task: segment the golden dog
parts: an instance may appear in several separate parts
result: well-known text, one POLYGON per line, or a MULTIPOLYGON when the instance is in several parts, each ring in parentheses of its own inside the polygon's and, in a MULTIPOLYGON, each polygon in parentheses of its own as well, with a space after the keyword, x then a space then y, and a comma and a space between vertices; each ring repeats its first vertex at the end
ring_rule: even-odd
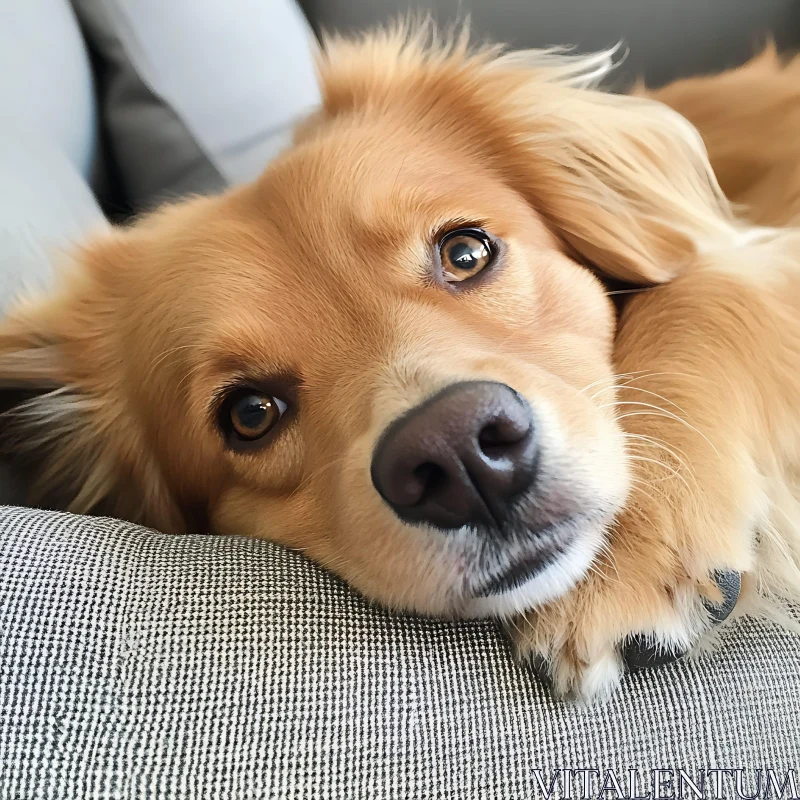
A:
POLYGON ((800 219, 800 70, 770 52, 743 68, 719 77, 679 83, 651 96, 616 96, 593 88, 612 66, 609 54, 573 58, 557 52, 470 51, 463 36, 441 43, 424 30, 404 27, 354 40, 331 40, 319 62, 325 105, 299 128, 295 143, 256 181, 219 197, 191 199, 163 209, 85 247, 51 295, 16 305, 0 329, 0 385, 29 394, 4 417, 8 449, 35 473, 35 501, 80 512, 110 513, 168 531, 205 530, 265 537, 301 550, 369 597, 396 608, 457 617, 491 615, 509 620, 522 655, 536 656, 558 691, 598 698, 614 688, 625 666, 621 648, 636 635, 667 653, 694 647, 707 636, 722 601, 718 575, 744 575, 739 610, 775 614, 800 591, 800 232, 785 227, 800 219), (614 295, 603 278, 650 289, 614 295), (624 301, 618 318, 610 294, 624 301))

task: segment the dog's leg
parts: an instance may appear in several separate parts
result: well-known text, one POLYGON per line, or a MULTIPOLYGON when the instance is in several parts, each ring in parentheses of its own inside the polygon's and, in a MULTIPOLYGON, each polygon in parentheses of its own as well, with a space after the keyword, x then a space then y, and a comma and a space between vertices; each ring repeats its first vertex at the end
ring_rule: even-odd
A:
POLYGON ((737 576, 745 576, 740 610, 765 576, 782 575, 773 586, 757 587, 781 593, 800 589, 800 546, 790 521, 771 518, 774 497, 786 492, 800 449, 800 275, 783 246, 774 243, 738 251, 721 261, 723 268, 709 262, 665 286, 643 292, 632 299, 621 316, 616 355, 620 376, 615 399, 621 424, 627 435, 633 483, 626 509, 608 534, 607 548, 582 583, 564 598, 515 622, 515 639, 523 656, 531 656, 547 671, 556 691, 595 699, 613 690, 624 672, 626 652, 639 660, 644 636, 652 657, 687 651, 698 643, 715 622, 728 614, 738 593, 737 576), (757 541, 757 534, 786 537, 780 547, 763 550, 757 541), (782 267, 753 269, 753 259, 773 260, 782 267), (759 563, 782 549, 787 564, 759 563))

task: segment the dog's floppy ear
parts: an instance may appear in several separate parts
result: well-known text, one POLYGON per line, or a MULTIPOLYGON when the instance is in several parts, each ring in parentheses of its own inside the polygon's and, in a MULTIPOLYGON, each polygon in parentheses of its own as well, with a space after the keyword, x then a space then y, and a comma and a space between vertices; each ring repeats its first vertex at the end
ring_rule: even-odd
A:
POLYGON ((733 224, 729 206, 718 185, 699 134, 689 122, 668 107, 645 98, 611 94, 590 87, 607 68, 602 56, 563 62, 563 56, 522 53, 501 58, 492 66, 499 76, 508 129, 505 163, 510 178, 533 206, 540 211, 579 258, 610 277, 634 283, 661 283, 675 276, 699 254, 729 240, 733 224), (529 59, 528 78, 523 77, 529 59))
POLYGON ((714 247, 716 239, 730 235, 731 213, 711 169, 699 134, 684 118, 660 103, 644 98, 611 94, 593 88, 613 67, 611 52, 581 57, 554 50, 500 54, 497 47, 470 52, 465 33, 440 42, 427 26, 415 28, 406 24, 354 41, 331 39, 320 64, 326 111, 330 114, 406 111, 429 125, 433 136, 458 136, 498 169, 550 223, 566 245, 583 261, 613 278, 639 283, 659 283, 670 279, 702 249, 714 247))
POLYGON ((183 531, 185 522, 153 459, 149 457, 138 422, 128 408, 121 388, 120 357, 113 325, 123 311, 103 283, 102 271, 117 260, 132 257, 122 233, 91 245, 76 259, 76 266, 52 295, 16 303, 0 325, 0 439, 4 457, 11 461, 12 467, 29 477, 30 503, 80 513, 103 513, 150 525, 166 531, 183 531))

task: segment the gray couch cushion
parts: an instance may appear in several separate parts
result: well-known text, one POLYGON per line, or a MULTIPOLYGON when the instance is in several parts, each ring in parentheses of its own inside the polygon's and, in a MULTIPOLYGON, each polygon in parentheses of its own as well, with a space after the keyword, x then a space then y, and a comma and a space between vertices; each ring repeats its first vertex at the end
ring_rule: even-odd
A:
POLYGON ((315 41, 294 0, 229 0, 223 4, 215 0, 72 0, 86 32, 103 65, 105 92, 103 112, 115 157, 127 196, 136 210, 189 193, 217 191, 230 184, 253 179, 288 140, 293 122, 320 101, 312 57, 315 41))
MULTIPOLYGON (((4 508, 0 524, 0 798, 129 799, 398 798, 544 798, 537 780, 560 768, 614 769, 622 782, 635 767, 650 792, 655 768, 698 770, 747 767, 746 789, 755 782, 754 768, 796 769, 800 754, 800 639, 773 627, 745 621, 726 634, 722 650, 711 657, 629 677, 608 706, 587 709, 552 701, 530 672, 514 664, 504 637, 489 623, 458 624, 392 615, 370 606, 300 556, 265 542, 230 537, 168 536, 122 523, 4 508)), ((729 777, 725 797, 735 797, 729 777)))

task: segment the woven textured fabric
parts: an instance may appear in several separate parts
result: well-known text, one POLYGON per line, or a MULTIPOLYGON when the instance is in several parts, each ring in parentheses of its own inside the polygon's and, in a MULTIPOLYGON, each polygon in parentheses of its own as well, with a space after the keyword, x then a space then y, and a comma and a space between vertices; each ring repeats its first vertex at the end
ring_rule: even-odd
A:
POLYGON ((312 799, 513 798, 544 797, 535 777, 562 768, 641 769, 769 768, 783 770, 800 768, 800 639, 775 627, 747 621, 733 625, 716 655, 628 677, 619 693, 604 707, 585 708, 552 701, 531 672, 515 664, 503 635, 490 623, 450 623, 389 614, 366 603, 298 555, 267 543, 232 537, 167 536, 120 522, 3 508, 0 529, 0 799, 53 798, 60 800, 211 798, 215 800, 312 799))

